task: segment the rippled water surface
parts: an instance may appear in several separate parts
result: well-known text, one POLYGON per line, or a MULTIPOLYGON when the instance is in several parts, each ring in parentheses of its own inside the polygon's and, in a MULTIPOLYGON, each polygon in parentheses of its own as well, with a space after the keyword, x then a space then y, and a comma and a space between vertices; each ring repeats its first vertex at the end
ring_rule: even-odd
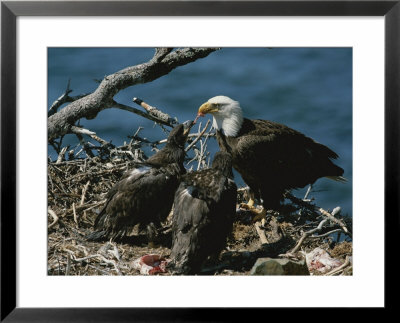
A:
MULTIPOLYGON (((167 75, 152 82, 127 88, 116 95, 115 101, 138 108, 132 101, 132 97, 138 97, 177 118, 181 122, 195 117, 198 107, 214 95, 227 95, 241 103, 245 117, 272 120, 285 124, 328 146, 340 156, 336 163, 343 168, 348 182, 343 184, 324 179, 317 180, 313 193, 318 205, 328 209, 341 206, 344 213, 352 214, 352 48, 224 48, 202 59, 176 69, 167 75)), ((48 48, 48 106, 65 91, 68 79, 71 79, 72 96, 92 92, 99 85, 96 81, 123 68, 148 61, 153 55, 154 48, 48 48)), ((164 138, 163 132, 150 121, 128 112, 117 109, 107 109, 98 114, 97 118, 93 120, 82 119, 80 124, 117 145, 123 144, 140 126, 144 127, 141 136, 153 140, 164 138)), ((212 138, 208 146, 212 154, 219 148, 212 138)), ((64 143, 76 143, 76 138, 70 134, 64 139, 64 143)), ((56 155, 53 150, 49 146, 49 154, 53 159, 56 155)), ((238 184, 243 185, 242 179, 236 175, 238 184)), ((304 194, 301 190, 298 195, 304 194)))

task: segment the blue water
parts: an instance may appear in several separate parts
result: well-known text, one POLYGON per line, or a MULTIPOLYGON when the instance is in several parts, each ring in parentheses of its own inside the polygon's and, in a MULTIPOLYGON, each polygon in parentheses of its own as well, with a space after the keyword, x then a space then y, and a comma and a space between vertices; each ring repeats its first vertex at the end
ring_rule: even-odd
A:
MULTIPOLYGON (((316 182, 312 196, 316 198, 317 205, 329 210, 341 205, 344 214, 352 215, 352 48, 224 48, 190 64, 178 68, 166 75, 150 83, 133 86, 122 91, 115 96, 115 101, 138 108, 132 101, 132 97, 138 97, 159 108, 182 122, 189 119, 193 120, 200 105, 215 95, 227 95, 241 103, 245 117, 272 120, 285 124, 328 146, 341 157, 336 163, 345 170, 344 176, 349 180, 345 185, 326 179, 321 179, 316 182)), ((48 48, 48 106, 65 91, 68 79, 71 79, 72 95, 92 92, 99 85, 95 81, 126 67, 148 61, 153 56, 154 48, 48 48)), ((96 132, 99 136, 117 145, 123 144, 140 126, 144 127, 140 135, 151 140, 157 140, 165 137, 164 133, 150 121, 129 112, 116 109, 108 109, 99 113, 95 120, 82 119, 80 123, 84 127, 96 132)), ((67 135, 62 143, 74 145, 78 143, 75 136, 67 135)), ((219 149, 214 139, 210 139, 208 147, 212 154, 219 149)), ((49 155, 53 160, 57 155, 49 146, 49 155)), ((241 179, 236 173, 237 185, 244 185, 241 179)), ((297 195, 301 197, 305 190, 299 190, 297 195)))

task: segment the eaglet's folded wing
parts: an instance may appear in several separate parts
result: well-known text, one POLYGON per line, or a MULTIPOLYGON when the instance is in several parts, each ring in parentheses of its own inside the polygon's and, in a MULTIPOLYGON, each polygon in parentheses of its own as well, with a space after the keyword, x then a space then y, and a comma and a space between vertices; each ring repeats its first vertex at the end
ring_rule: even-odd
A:
MULTIPOLYGON (((106 212, 108 217, 116 217, 114 216, 125 217, 145 210, 148 212, 157 207, 158 203, 169 191, 172 187, 176 187, 178 181, 179 165, 172 164, 166 167, 154 168, 144 165, 128 171, 123 175, 122 179, 111 188, 107 195, 107 202, 103 209, 95 221, 95 226, 105 218, 101 216, 106 212)), ((137 214, 140 217, 145 215, 137 214)))
POLYGON ((203 217, 209 213, 211 208, 220 201, 224 187, 224 185, 227 180, 224 176, 215 176, 216 172, 212 169, 200 172, 186 174, 177 191, 175 197, 175 206, 174 211, 176 221, 174 221, 175 229, 186 232, 191 227, 195 227, 207 220, 203 217))

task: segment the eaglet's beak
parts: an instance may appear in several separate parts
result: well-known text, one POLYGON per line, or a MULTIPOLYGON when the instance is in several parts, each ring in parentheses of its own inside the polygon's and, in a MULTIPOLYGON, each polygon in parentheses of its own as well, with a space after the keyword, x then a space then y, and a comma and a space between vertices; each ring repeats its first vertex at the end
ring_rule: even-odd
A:
POLYGON ((218 108, 212 103, 207 102, 203 104, 199 108, 197 116, 194 122, 196 122, 199 117, 204 117, 205 115, 205 114, 217 112, 218 110, 218 108))
POLYGON ((189 134, 190 130, 195 123, 194 121, 190 120, 183 122, 184 129, 183 133, 185 137, 186 136, 189 134))

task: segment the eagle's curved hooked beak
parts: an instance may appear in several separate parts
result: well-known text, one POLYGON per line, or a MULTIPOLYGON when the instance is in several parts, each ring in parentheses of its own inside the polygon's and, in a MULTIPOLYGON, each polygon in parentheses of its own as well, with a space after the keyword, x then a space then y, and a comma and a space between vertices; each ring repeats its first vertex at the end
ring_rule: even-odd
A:
POLYGON ((194 121, 194 123, 196 123, 198 118, 200 117, 204 117, 205 115, 209 113, 213 113, 218 111, 218 108, 212 103, 207 102, 203 104, 199 107, 198 113, 194 121))

